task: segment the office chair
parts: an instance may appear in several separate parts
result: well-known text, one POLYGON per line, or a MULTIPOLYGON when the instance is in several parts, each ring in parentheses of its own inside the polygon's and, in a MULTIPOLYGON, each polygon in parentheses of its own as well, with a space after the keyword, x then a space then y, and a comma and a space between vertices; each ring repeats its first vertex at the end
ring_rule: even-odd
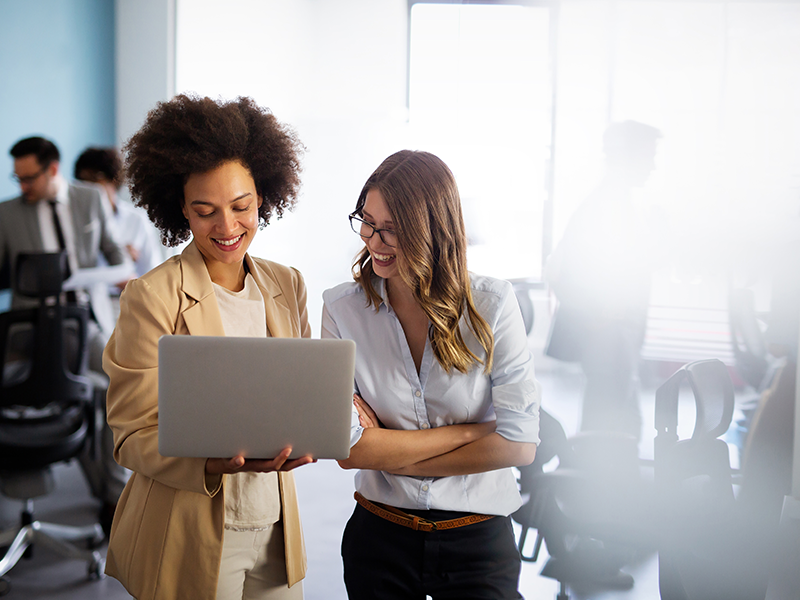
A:
POLYGON ((569 438, 560 423, 545 410, 540 410, 540 442, 533 464, 520 468, 520 490, 530 498, 511 517, 523 526, 517 543, 523 561, 537 562, 542 542, 546 544, 549 556, 540 574, 557 580, 560 585, 557 600, 568 600, 570 585, 604 589, 630 589, 634 584, 633 577, 620 570, 642 550, 649 550, 653 537, 647 526, 654 520, 647 513, 654 505, 649 496, 653 485, 641 476, 642 464, 638 457, 636 438, 617 432, 584 432, 569 438), (536 529, 536 540, 530 553, 524 552, 529 531, 536 529), (557 469, 545 470, 545 466, 556 457, 558 461, 557 469))
POLYGON ((510 280, 522 314, 527 336, 532 333, 535 319, 534 305, 530 295, 530 291, 543 288, 542 282, 536 282, 525 278, 520 279, 514 279, 510 280))
POLYGON ((765 562, 769 552, 757 522, 742 512, 736 502, 727 444, 720 438, 729 427, 734 409, 734 388, 726 366, 718 359, 692 362, 678 370, 656 391, 655 412, 656 429, 654 471, 660 517, 665 526, 659 544, 659 585, 661 600, 714 600, 718 599, 763 600, 766 590, 765 562), (677 432, 680 390, 687 383, 694 401, 695 425, 690 437, 680 440, 677 432))
POLYGON ((45 546, 65 557, 86 561, 89 576, 103 578, 104 558, 92 548, 105 537, 99 523, 80 527, 45 523, 35 519, 33 499, 51 492, 54 487, 52 465, 75 457, 83 451, 98 452, 98 397, 91 380, 85 376, 88 369, 88 307, 61 304, 60 297, 66 262, 66 253, 20 254, 17 261, 15 293, 39 300, 38 308, 12 310, 0 315, 0 350, 2 354, 2 384, 0 388, 0 492, 5 496, 23 501, 20 526, 0 532, 0 547, 9 547, 0 560, 0 595, 7 593, 11 584, 5 574, 24 556, 30 556, 35 545, 45 546), (84 540, 90 549, 80 548, 75 542, 84 540))

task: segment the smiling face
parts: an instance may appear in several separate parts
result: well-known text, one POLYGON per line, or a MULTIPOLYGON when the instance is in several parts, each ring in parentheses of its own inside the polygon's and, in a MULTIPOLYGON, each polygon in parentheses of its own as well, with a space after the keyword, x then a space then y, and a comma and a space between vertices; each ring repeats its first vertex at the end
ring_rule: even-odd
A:
POLYGON ((262 201, 257 195, 254 181, 248 169, 237 161, 229 161, 210 171, 190 175, 184 186, 184 197, 183 214, 187 218, 195 243, 203 256, 212 281, 234 291, 240 291, 243 285, 244 275, 243 258, 258 228, 258 210, 262 201))
MULTIPOLYGON (((401 280, 397 261, 401 259, 401 252, 399 247, 392 247, 385 244, 377 232, 364 242, 370 254, 375 274, 387 280, 396 279, 399 284, 401 280)), ((371 224, 377 229, 395 230, 395 225, 385 200, 379 190, 373 188, 367 192, 364 205, 362 209, 362 219, 371 224)))

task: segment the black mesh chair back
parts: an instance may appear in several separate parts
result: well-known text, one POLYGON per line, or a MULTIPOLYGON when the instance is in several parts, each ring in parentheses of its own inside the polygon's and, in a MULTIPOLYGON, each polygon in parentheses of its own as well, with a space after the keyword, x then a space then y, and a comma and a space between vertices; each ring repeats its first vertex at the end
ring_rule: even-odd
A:
POLYGON ((719 436, 726 432, 730 425, 734 406, 734 390, 726 365, 717 359, 692 362, 678 370, 656 391, 655 410, 655 425, 657 432, 654 451, 654 474, 656 483, 663 495, 675 496, 665 506, 672 506, 674 511, 691 510, 683 506, 688 503, 697 508, 696 503, 702 496, 715 503, 724 498, 727 504, 733 501, 733 491, 728 446, 719 436), (691 437, 680 441, 678 436, 679 396, 683 384, 687 384, 692 393, 695 412, 695 424, 691 437), (705 491, 696 496, 687 493, 686 486, 688 481, 694 481, 705 491))
POLYGON ((660 513, 665 533, 659 544, 659 587, 662 600, 712 600, 725 598, 750 599, 763 598, 763 583, 756 574, 759 558, 748 551, 752 537, 740 518, 735 500, 728 445, 720 438, 730 427, 734 406, 734 388, 727 368, 720 360, 695 361, 680 369, 656 391, 655 416, 656 429, 654 471, 660 513), (690 438, 678 439, 678 409, 686 409, 688 402, 680 402, 681 387, 690 389, 695 411, 695 425, 690 438))
POLYGON ((64 253, 18 255, 16 294, 39 299, 38 308, 12 310, 0 315, 0 334, 3 370, 0 388, 0 407, 22 406, 41 409, 48 405, 90 402, 93 392, 91 382, 84 375, 88 369, 88 324, 90 316, 88 306, 62 305, 59 298, 66 257, 64 253))
POLYGON ((74 360, 81 364, 81 359, 68 360, 64 351, 65 346, 71 346, 72 352, 81 355, 86 347, 85 339, 88 314, 77 307, 48 307, 46 316, 38 309, 23 309, 0 314, 0 342, 3 348, 3 373, 0 388, 0 471, 22 468, 36 469, 74 456, 82 449, 92 424, 86 415, 92 405, 94 389, 90 381, 75 368, 74 360), (66 337, 73 343, 68 345, 63 342, 66 337))

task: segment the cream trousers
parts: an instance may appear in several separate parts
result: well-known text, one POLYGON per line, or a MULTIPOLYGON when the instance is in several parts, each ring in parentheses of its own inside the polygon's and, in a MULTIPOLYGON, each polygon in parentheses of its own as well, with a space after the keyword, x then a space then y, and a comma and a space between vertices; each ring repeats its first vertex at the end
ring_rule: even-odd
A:
POLYGON ((216 596, 217 600, 303 600, 302 581, 289 588, 287 582, 282 521, 265 529, 257 531, 243 531, 225 530, 218 586, 216 596))

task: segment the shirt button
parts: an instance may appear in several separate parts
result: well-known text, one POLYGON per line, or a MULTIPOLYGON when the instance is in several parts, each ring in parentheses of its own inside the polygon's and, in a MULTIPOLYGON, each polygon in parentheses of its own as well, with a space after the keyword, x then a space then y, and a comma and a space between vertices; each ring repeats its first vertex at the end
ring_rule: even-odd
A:
POLYGON ((417 397, 421 397, 421 393, 418 389, 415 393, 416 398, 417 397))
POLYGON ((428 485, 423 485, 422 490, 426 492, 428 491, 429 487, 428 485))
POLYGON ((422 429, 427 429, 431 426, 427 423, 423 423, 421 426, 422 429))

